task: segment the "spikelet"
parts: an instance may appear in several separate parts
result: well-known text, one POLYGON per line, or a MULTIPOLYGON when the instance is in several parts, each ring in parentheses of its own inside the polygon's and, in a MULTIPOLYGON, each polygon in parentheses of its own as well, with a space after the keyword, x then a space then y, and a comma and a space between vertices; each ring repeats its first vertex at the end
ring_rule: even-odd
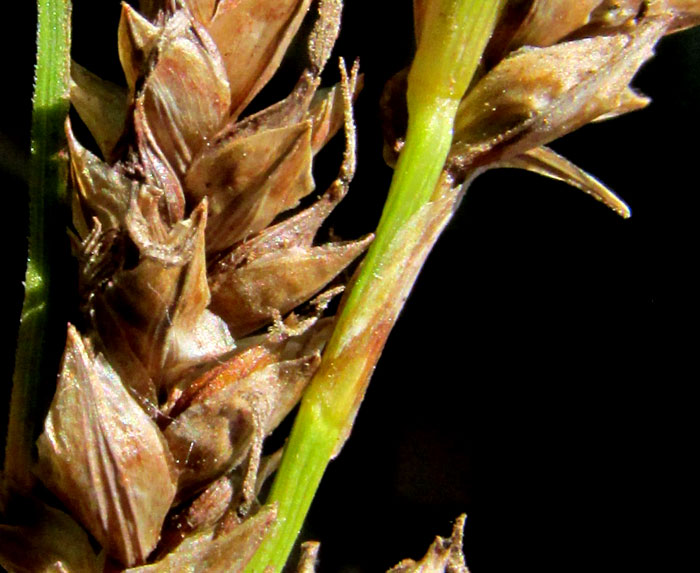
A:
POLYGON ((3 531, 13 539, 31 538, 32 551, 3 550, 2 562, 12 570, 119 571, 241 571, 275 518, 275 507, 260 508, 256 496, 265 478, 274 471, 280 454, 262 457, 262 442, 295 406, 318 365, 333 322, 320 313, 339 287, 318 296, 311 314, 298 316, 290 312, 319 293, 369 245, 370 239, 314 245, 318 229, 347 191, 355 165, 351 100, 360 88, 357 65, 333 89, 319 90, 320 77, 339 30, 341 0, 321 0, 308 43, 308 64, 287 99, 246 117, 243 110, 273 75, 311 5, 311 0, 239 1, 186 0, 142 2, 142 14, 124 3, 118 32, 119 52, 127 86, 112 85, 74 63, 71 101, 100 148, 102 159, 83 147, 66 123, 73 188, 73 249, 79 263, 79 281, 84 327, 70 325, 56 392, 38 442, 38 475, 45 486, 64 504, 67 514, 36 502, 32 519, 3 531), (286 215, 315 190, 311 168, 314 155, 343 126, 347 142, 339 176, 325 193, 291 216, 286 215), (90 544, 88 534, 99 544, 97 553, 90 544))
MULTIPOLYGON (((630 87, 630 82, 642 64, 652 56, 656 43, 665 35, 700 23, 700 3, 693 0, 568 1, 564 0, 530 0, 507 3, 497 27, 483 55, 481 70, 461 101, 455 122, 453 143, 447 163, 443 183, 458 187, 486 169, 509 167, 524 169, 565 182, 591 195, 625 218, 630 216, 630 209, 620 198, 596 179, 547 147, 548 143, 591 122, 601 121, 644 108, 650 101, 630 87)), ((382 99, 386 160, 393 165, 403 144, 406 123, 405 98, 407 69, 388 81, 382 99)), ((432 0, 414 0, 416 36, 419 41, 425 7, 432 0)))

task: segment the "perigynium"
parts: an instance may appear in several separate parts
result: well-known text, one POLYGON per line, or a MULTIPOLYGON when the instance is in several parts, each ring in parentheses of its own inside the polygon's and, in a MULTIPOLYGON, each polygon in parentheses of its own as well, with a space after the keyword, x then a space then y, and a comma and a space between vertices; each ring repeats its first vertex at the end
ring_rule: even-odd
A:
MULTIPOLYGON (((338 30, 340 1, 321 1, 308 43, 307 67, 289 97, 248 117, 245 108, 270 78, 310 6, 311 2, 190 2, 141 2, 141 13, 124 4, 118 46, 127 86, 113 86, 74 63, 71 101, 100 148, 101 158, 86 149, 66 123, 73 195, 72 245, 79 265, 80 321, 69 326, 58 386, 38 442, 38 464, 34 470, 47 492, 23 502, 24 518, 1 528, 0 561, 11 570, 242 571, 278 518, 275 504, 261 506, 256 495, 278 465, 281 452, 262 457, 262 441, 297 403, 320 365, 334 322, 321 313, 339 289, 326 286, 369 245, 370 239, 316 245, 313 240, 328 214, 345 195, 355 166, 352 100, 359 89, 358 67, 340 69, 341 83, 331 90, 319 90, 320 77, 338 30), (327 191, 297 207, 314 189, 311 159, 340 126, 348 141, 338 177, 327 191)), ((427 254, 475 176, 492 167, 522 167, 580 187, 627 217, 628 207, 598 181, 543 145, 578 127, 643 107, 648 101, 629 88, 630 80, 664 34, 695 22, 699 8, 695 2, 534 2, 505 2, 500 22, 463 97, 459 94, 444 168, 415 212, 409 214, 387 242, 390 265, 383 267, 386 286, 367 307, 360 326, 336 332, 372 366, 427 254)), ((387 160, 393 164, 410 137, 411 81, 409 73, 409 136, 405 136, 405 73, 389 83, 384 101, 387 160)), ((404 561, 394 571, 464 571, 459 520, 450 539, 437 541, 422 562, 404 561)), ((416 35, 430 34, 437 2, 416 2, 416 35)), ((417 64, 413 82, 419 92, 433 71, 417 64)), ((313 571, 316 548, 308 546, 299 570, 313 571)), ((342 364, 342 353, 331 340, 329 364, 342 364)), ((356 408, 341 431, 334 455, 347 436, 356 408)), ((370 374, 364 370, 356 400, 358 405, 370 374)))

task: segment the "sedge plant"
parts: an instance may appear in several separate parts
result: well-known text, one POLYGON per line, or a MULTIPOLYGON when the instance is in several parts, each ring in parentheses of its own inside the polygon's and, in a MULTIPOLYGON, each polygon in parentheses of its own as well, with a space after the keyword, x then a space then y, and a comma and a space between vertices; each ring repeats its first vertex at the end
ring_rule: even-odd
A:
MULTIPOLYGON (((389 81, 382 98, 386 158, 396 169, 376 234, 352 241, 318 241, 319 228, 348 191, 356 165, 354 104, 363 83, 358 67, 340 64, 336 87, 319 87, 340 25, 341 3, 336 0, 275 2, 143 1, 138 8, 124 3, 117 37, 126 86, 108 83, 70 59, 70 2, 41 0, 39 14, 38 59, 34 115, 30 251, 5 460, 0 562, 10 570, 129 571, 278 571, 284 567, 326 467, 347 441, 374 367, 423 263, 477 175, 498 167, 526 169, 576 186, 627 218, 630 208, 604 185, 545 145, 578 127, 645 107, 650 102, 631 88, 629 82, 663 36, 697 23, 698 3, 667 0, 618 2, 491 2, 476 0, 424 0, 413 3, 417 51, 412 64, 389 81), (44 407, 47 348, 57 262, 46 214, 70 210, 71 219, 52 218, 54 227, 68 226, 72 250, 78 262, 78 311, 68 326, 55 395, 44 407), (287 98, 249 115, 245 110, 275 71, 312 5, 317 13, 308 27, 301 74, 287 98), (323 193, 313 196, 312 159, 338 130, 344 132, 345 146, 337 177, 323 193), (288 442, 278 451, 263 450, 263 441, 300 402, 288 442), (66 119, 69 98, 98 148, 89 150, 66 119), (367 254, 346 286, 337 276, 368 248, 367 254), (335 318, 324 311, 345 287, 335 318), (270 493, 260 494, 269 478, 270 493)), ((402 561, 393 571, 464 571, 461 517, 449 539, 438 539, 421 561, 402 561)), ((307 544, 298 569, 312 572, 318 547, 307 544)))

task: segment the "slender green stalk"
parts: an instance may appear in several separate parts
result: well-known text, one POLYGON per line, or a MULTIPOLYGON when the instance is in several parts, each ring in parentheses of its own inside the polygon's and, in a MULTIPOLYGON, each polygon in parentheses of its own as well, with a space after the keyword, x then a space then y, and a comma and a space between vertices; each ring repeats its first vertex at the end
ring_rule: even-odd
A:
POLYGON ((38 0, 37 58, 32 123, 29 193, 29 249, 25 283, 25 294, 18 337, 5 459, 5 475, 8 485, 21 491, 28 491, 34 480, 31 473, 33 444, 39 419, 38 400, 40 394, 47 336, 50 332, 48 302, 51 285, 50 269, 53 264, 57 241, 55 237, 57 208, 64 200, 67 174, 66 161, 61 152, 64 147, 64 122, 69 108, 70 56, 70 28, 71 0, 38 0))
POLYGON ((347 297, 320 367, 304 397, 268 501, 278 505, 278 522, 248 566, 247 571, 258 573, 269 567, 278 572, 284 566, 327 465, 347 438, 373 369, 404 300, 429 249, 422 249, 420 243, 429 234, 430 218, 421 215, 435 198, 436 186, 451 145, 454 120, 458 105, 472 78, 487 42, 493 31, 503 0, 427 0, 418 51, 410 72, 407 97, 409 120, 406 142, 400 156, 375 240, 347 297))

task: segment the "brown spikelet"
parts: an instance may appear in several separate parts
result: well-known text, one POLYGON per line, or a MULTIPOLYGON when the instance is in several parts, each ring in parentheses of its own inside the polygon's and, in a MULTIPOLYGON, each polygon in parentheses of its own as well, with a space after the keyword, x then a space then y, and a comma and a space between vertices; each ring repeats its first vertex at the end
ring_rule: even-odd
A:
MULTIPOLYGON (((562 0, 537 0, 529 2, 513 2, 506 5, 499 24, 485 52, 482 70, 461 101, 455 122, 455 134, 446 169, 457 185, 469 180, 473 175, 495 167, 517 167, 563 181, 588 193, 624 217, 630 217, 630 210, 624 202, 597 180, 545 146, 550 142, 588 123, 601 121, 644 108, 651 101, 630 87, 630 82, 641 66, 653 55, 655 46, 662 36, 698 23, 698 3, 667 0, 594 1, 573 3, 562 0)), ((404 69, 387 83, 382 99, 386 160, 393 165, 401 146, 406 124, 406 73, 404 69)), ((419 35, 424 4, 415 2, 416 29, 419 35)))
POLYGON ((58 532, 47 541, 30 521, 6 532, 12 537, 33 530, 48 559, 64 559, 85 571, 99 569, 96 554, 85 542, 88 533, 96 540, 111 571, 241 571, 275 518, 275 507, 261 508, 256 498, 264 480, 274 470, 281 454, 262 456, 262 442, 293 409, 317 367, 333 321, 319 315, 337 288, 320 295, 315 315, 282 317, 321 291, 368 246, 370 239, 316 245, 313 240, 327 216, 343 197, 354 172, 354 129, 350 109, 359 85, 357 67, 334 88, 319 91, 320 77, 338 32, 341 2, 322 0, 308 42, 308 65, 287 98, 246 118, 243 110, 273 75, 310 6, 310 0, 219 2, 190 0, 185 2, 142 2, 143 13, 124 3, 118 33, 119 56, 125 75, 125 87, 105 82, 76 63, 73 68, 72 102, 98 144, 102 159, 83 146, 66 123, 73 189, 73 249, 78 261, 83 328, 70 326, 57 389, 39 443, 39 477, 73 517, 50 510, 46 522, 58 532), (338 179, 324 195, 290 218, 286 213, 315 190, 311 164, 316 153, 344 125, 347 144, 338 179), (73 548, 62 553, 55 540, 63 540, 73 548))

